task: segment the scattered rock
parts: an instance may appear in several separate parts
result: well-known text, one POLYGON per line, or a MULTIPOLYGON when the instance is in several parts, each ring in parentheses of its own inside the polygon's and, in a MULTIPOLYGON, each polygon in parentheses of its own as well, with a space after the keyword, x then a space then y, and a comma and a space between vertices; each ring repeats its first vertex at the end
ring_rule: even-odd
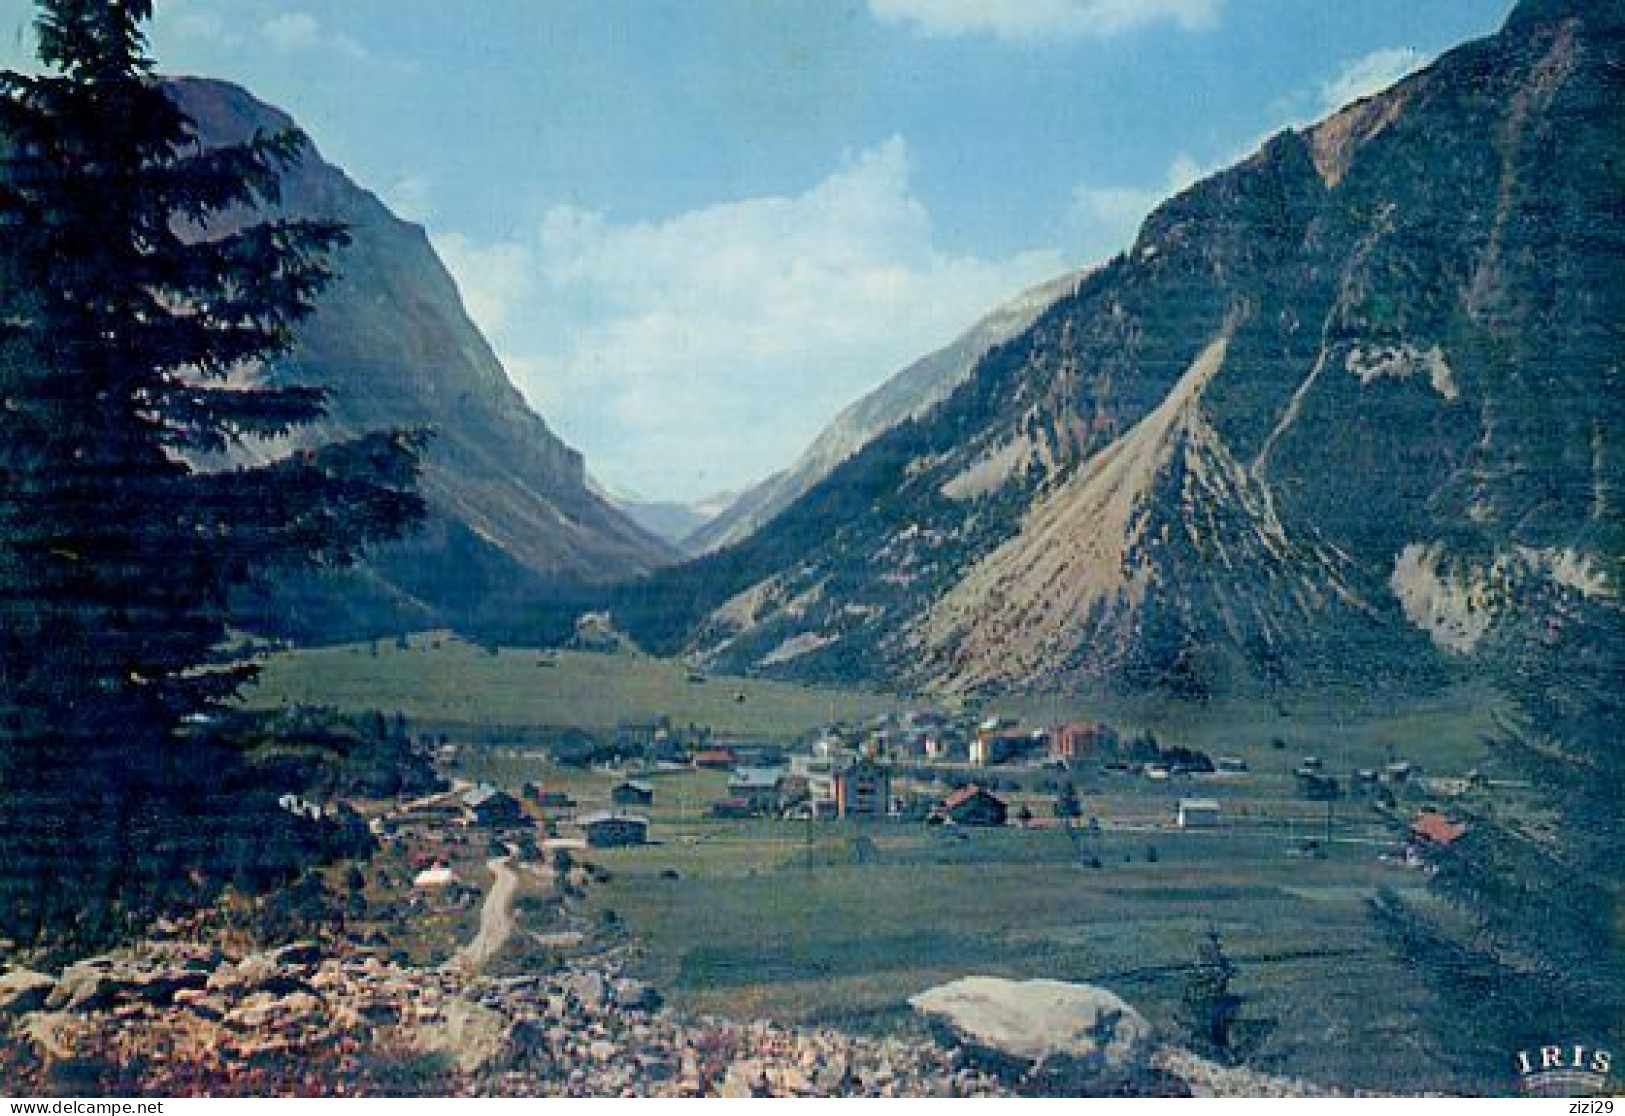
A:
POLYGON ((545 973, 499 978, 404 965, 346 945, 254 953, 230 960, 170 938, 70 966, 63 982, 17 969, 0 975, 0 995, 12 995, 12 1012, 0 1011, 0 1050, 13 1046, 31 1085, 46 1086, 54 1064, 139 1068, 141 1087, 169 1094, 385 1094, 422 1087, 448 1095, 690 1097, 978 1097, 1028 1093, 1133 1091, 1160 1095, 1291 1096, 1317 1093, 1307 1085, 1212 1064, 1164 1047, 1143 1064, 1150 1028, 1122 1002, 1097 988, 1039 983, 961 981, 915 999, 920 1012, 978 1057, 966 1058, 914 1038, 876 1038, 769 1022, 687 1017, 660 1005, 658 992, 622 969, 635 955, 613 949, 545 973), (21 1010, 53 1002, 78 1004, 73 1010, 21 1010))
POLYGON ((90 1024, 80 1016, 70 1011, 37 1011, 22 1017, 19 1032, 22 1037, 32 1043, 42 1058, 53 1061, 66 1060, 74 1056, 80 1044, 91 1029, 90 1024))
POLYGON ((48 975, 25 969, 14 969, 0 975, 0 1014, 25 1014, 43 1008, 57 981, 48 975))
POLYGON ((1177 1047, 1163 1047, 1152 1058, 1152 1067, 1167 1078, 1180 1082, 1192 1097, 1244 1097, 1251 1098, 1331 1096, 1325 1088, 1295 1079, 1277 1077, 1244 1067, 1222 1066, 1177 1047))
POLYGON ((814 1092, 812 1083, 800 1069, 795 1067, 785 1067, 778 1070, 773 1083, 780 1094, 794 1096, 808 1096, 814 1092))
POLYGON ((207 985, 211 990, 257 990, 283 994, 307 989, 309 985, 306 979, 311 967, 310 963, 284 958, 284 952, 292 950, 295 958, 304 956, 302 944, 272 951, 249 954, 234 965, 222 965, 209 977, 207 985))
POLYGON ((606 984, 602 975, 596 971, 588 970, 569 974, 565 980, 565 988, 572 993, 580 1005, 590 1010, 597 1010, 603 1007, 606 1001, 606 984))
POLYGON ((201 1018, 210 1021, 222 1020, 229 1009, 223 998, 200 989, 182 989, 175 994, 173 1002, 201 1018))
POLYGON ((718 1094, 724 1098, 746 1098, 768 1095, 769 1091, 763 1063, 756 1060, 741 1060, 731 1064, 724 1075, 718 1094))
POLYGON ((558 931, 545 933, 535 933, 531 935, 533 941, 539 946, 546 948, 564 950, 581 948, 587 941, 586 935, 578 931, 558 931))
POLYGON ((313 968, 321 962, 323 956, 321 947, 316 943, 308 941, 302 941, 285 945, 272 950, 265 955, 274 965, 299 968, 313 968))
POLYGON ((849 1058, 843 1053, 836 1053, 822 1060, 814 1071, 813 1081, 817 1089, 823 1094, 836 1096, 845 1095, 850 1085, 851 1072, 849 1058))
POLYGON ((66 967, 47 997, 46 1006, 53 1010, 88 1011, 107 1006, 117 999, 133 999, 155 1004, 168 1003, 181 988, 202 988, 207 980, 206 972, 151 958, 140 959, 108 955, 85 960, 66 967))
POLYGON ((451 1057, 463 1073, 473 1074, 488 1069, 512 1053, 509 1024, 502 1014, 461 997, 454 997, 445 1003, 433 1022, 418 1025, 411 1044, 424 1053, 439 1053, 451 1057))
POLYGON ((628 1010, 650 1012, 658 1010, 662 1003, 662 997, 652 986, 644 982, 627 978, 615 980, 612 986, 613 1003, 618 1007, 628 1010))

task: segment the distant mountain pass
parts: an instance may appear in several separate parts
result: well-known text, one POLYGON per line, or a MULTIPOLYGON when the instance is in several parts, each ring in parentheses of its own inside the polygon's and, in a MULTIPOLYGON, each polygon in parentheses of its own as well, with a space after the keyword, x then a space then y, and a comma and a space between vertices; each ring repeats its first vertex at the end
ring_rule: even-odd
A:
POLYGON ((744 493, 738 491, 721 492, 695 501, 656 500, 610 490, 589 476, 588 487, 644 529, 689 557, 699 552, 690 549, 690 537, 737 503, 744 493))
POLYGON ((920 359, 841 412, 789 469, 776 474, 746 493, 684 540, 686 549, 697 554, 717 550, 744 539, 829 475, 833 469, 893 426, 919 416, 948 397, 989 350, 1027 329, 1042 311, 1074 290, 1084 273, 1072 273, 1034 287, 986 316, 944 348, 920 359))

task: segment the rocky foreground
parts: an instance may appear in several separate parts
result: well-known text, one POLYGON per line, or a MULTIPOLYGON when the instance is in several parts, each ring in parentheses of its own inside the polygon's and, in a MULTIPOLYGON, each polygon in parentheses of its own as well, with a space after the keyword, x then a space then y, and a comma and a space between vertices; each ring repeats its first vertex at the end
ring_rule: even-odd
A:
MULTIPOLYGON (((179 941, 151 941, 73 964, 55 976, 15 967, 0 974, 0 1084, 21 1094, 302 1095, 380 1094, 725 1097, 772 1096, 971 1097, 1057 1091, 1057 1082, 1020 1057, 992 1059, 932 1021, 944 1041, 856 1036, 830 1030, 684 1016, 663 1006, 652 987, 623 975, 613 953, 547 973, 505 978, 471 976, 460 970, 406 968, 354 947, 299 944, 233 956, 216 946, 179 941)), ((1146 1042, 1134 1078, 1100 1078, 1100 1091, 1181 1095, 1303 1095, 1314 1091, 1304 1085, 1213 1065, 1186 1052, 1146 1042)), ((1088 1091, 1088 1083, 1072 1079, 1064 1091, 1088 1091)))
POLYGON ((0 1042, 7 1086, 20 1092, 59 1092, 66 1086, 176 1095, 434 1093, 470 1095, 651 1096, 979 1096, 1009 1091, 992 1077, 956 1065, 953 1055, 926 1044, 861 1038, 820 1030, 682 1017, 659 1006, 659 998, 646 984, 617 975, 613 959, 595 959, 597 967, 510 978, 469 977, 460 971, 403 968, 364 952, 329 953, 306 943, 230 958, 217 948, 177 942, 152 942, 71 965, 57 977, 14 968, 0 977, 0 1042))

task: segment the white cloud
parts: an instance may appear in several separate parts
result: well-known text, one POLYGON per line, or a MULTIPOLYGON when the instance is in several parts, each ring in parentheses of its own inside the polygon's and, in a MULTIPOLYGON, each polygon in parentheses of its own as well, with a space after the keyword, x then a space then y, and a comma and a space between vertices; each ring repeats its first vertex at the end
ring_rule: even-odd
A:
POLYGON ((317 50, 333 51, 355 61, 377 64, 382 60, 350 35, 329 28, 313 15, 304 11, 291 11, 281 13, 262 22, 259 27, 259 37, 275 50, 285 53, 295 53, 317 50))
POLYGON ((1097 186, 1080 185, 1074 189, 1071 216, 1074 233, 1079 238, 1082 258, 1104 259, 1127 247, 1147 215, 1163 201, 1190 186, 1211 171, 1187 153, 1180 153, 1169 166, 1163 184, 1153 187, 1097 186))
POLYGON ((457 280, 464 304, 471 318, 491 337, 504 336, 516 320, 522 307, 534 296, 535 286, 530 277, 535 264, 531 248, 518 242, 477 243, 459 234, 434 234, 433 242, 440 256, 457 280))
POLYGON ((527 235, 484 246, 456 236, 435 239, 462 287, 472 316, 486 329, 515 379, 550 422, 586 453, 595 473, 612 486, 686 498, 753 480, 790 462, 839 408, 905 364, 946 341, 1002 299, 1066 266, 1056 252, 1032 252, 997 261, 953 254, 937 246, 930 216, 911 189, 908 146, 896 137, 855 157, 800 195, 752 198, 699 209, 657 222, 619 223, 602 214, 571 207, 552 208, 527 235))
POLYGON ((222 66, 222 56, 234 58, 250 55, 321 57, 329 63, 354 64, 409 73, 416 67, 410 61, 381 54, 307 9, 275 10, 276 5, 264 1, 252 4, 245 0, 164 0, 156 6, 150 30, 156 56, 170 65, 180 58, 180 69, 216 70, 222 66))
POLYGON ((285 51, 292 51, 318 45, 322 40, 322 29, 319 21, 309 13, 294 11, 280 14, 265 21, 260 28, 260 35, 274 48, 285 51))
POLYGON ((395 179, 382 193, 384 201, 394 213, 405 220, 421 224, 428 220, 433 211, 431 200, 431 185, 425 176, 415 173, 407 173, 395 179))
POLYGON ((1161 23, 1171 23, 1184 30, 1206 30, 1217 25, 1221 0, 868 0, 871 13, 882 22, 910 26, 929 36, 988 34, 1007 40, 1032 40, 1047 37, 1105 37, 1161 23))
POLYGON ((1337 76, 1321 86, 1322 108, 1330 111, 1383 90, 1426 65, 1431 58, 1414 48, 1398 47, 1377 50, 1346 64, 1337 76))
POLYGON ((243 37, 220 13, 198 4, 196 0, 167 0, 160 8, 161 22, 155 21, 155 25, 176 39, 186 42, 235 48, 242 45, 243 37))

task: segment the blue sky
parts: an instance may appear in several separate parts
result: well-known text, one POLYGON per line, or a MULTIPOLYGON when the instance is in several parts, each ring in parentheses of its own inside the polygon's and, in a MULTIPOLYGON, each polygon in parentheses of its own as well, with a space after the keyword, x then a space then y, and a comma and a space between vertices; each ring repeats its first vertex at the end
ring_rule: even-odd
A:
MULTIPOLYGON (((324 153, 407 217, 425 224, 462 286, 466 302, 527 396, 610 487, 651 497, 691 498, 746 484, 788 464, 839 408, 1027 285, 1112 255, 1158 199, 1243 155, 1278 128, 1311 120, 1501 23, 1509 0, 702 0, 158 0, 152 47, 162 69, 234 79, 295 115, 324 153)), ((15 66, 26 56, 29 4, 0 0, 0 62, 15 66)))

